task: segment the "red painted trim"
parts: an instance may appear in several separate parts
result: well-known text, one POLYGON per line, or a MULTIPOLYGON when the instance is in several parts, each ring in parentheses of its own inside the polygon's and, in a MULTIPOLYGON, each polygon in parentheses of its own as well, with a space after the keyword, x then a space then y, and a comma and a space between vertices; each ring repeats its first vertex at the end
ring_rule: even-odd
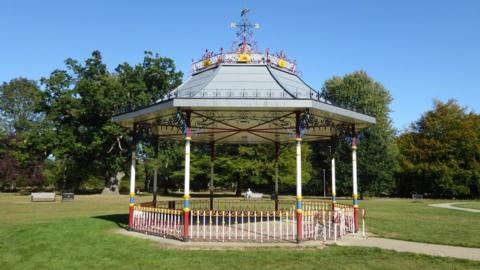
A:
POLYGON ((249 130, 254 129, 258 127, 262 126, 275 121, 289 116, 293 114, 294 113, 288 113, 286 114, 281 116, 264 122, 250 127, 250 128, 247 129, 249 130))
POLYGON ((297 240, 299 243, 302 239, 303 234, 302 227, 303 229, 302 224, 302 213, 297 212, 297 240))
POLYGON ((129 221, 128 226, 129 228, 133 228, 133 216, 134 206, 129 206, 129 221))
POLYGON ((188 212, 184 211, 184 221, 183 234, 183 238, 184 240, 188 240, 189 238, 189 232, 190 216, 190 212, 188 212))
POLYGON ((191 137, 191 111, 186 111, 186 137, 191 137))
POLYGON ((355 232, 358 232, 359 228, 359 208, 354 208, 354 226, 355 232))
POLYGON ((238 129, 239 128, 234 126, 219 120, 213 118, 199 113, 194 111, 192 113, 195 115, 206 118, 207 119, 224 125, 231 128, 238 130, 238 129))
POLYGON ((263 136, 255 133, 251 131, 247 131, 248 133, 261 138, 268 141, 275 143, 275 141, 266 137, 263 136))

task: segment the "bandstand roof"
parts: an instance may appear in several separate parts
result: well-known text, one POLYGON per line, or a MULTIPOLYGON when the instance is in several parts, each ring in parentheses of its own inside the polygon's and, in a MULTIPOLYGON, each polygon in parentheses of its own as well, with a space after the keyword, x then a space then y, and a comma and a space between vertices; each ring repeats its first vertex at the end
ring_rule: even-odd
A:
POLYGON ((231 53, 207 54, 192 66, 193 74, 186 81, 156 103, 146 107, 114 116, 113 121, 131 129, 136 123, 149 124, 154 132, 164 139, 180 140, 184 138, 185 115, 188 110, 191 115, 191 132, 193 141, 223 143, 263 143, 295 141, 296 112, 301 112, 302 121, 301 130, 304 141, 330 140, 341 128, 347 128, 353 125, 359 130, 376 123, 376 118, 350 110, 339 107, 324 99, 298 76, 294 62, 288 60, 283 54, 271 55, 267 52, 263 54, 254 51, 244 40, 237 50, 231 53))

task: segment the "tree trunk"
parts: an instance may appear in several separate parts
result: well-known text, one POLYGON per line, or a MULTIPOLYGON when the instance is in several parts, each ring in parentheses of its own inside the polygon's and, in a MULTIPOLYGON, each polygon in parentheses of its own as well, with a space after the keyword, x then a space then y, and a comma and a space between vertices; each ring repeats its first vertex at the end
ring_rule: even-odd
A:
POLYGON ((15 191, 16 189, 16 180, 13 180, 11 183, 11 188, 10 186, 11 191, 15 191))
POLYGON ((123 178, 126 174, 122 171, 116 173, 115 177, 112 176, 107 178, 107 180, 105 184, 105 186, 102 192, 102 195, 119 195, 120 193, 120 185, 123 178))
POLYGON ((144 169, 145 175, 144 187, 144 191, 149 192, 151 192, 151 180, 149 176, 149 172, 147 167, 145 163, 144 169))
POLYGON ((241 195, 241 190, 242 190, 240 177, 237 177, 236 187, 236 191, 235 195, 236 197, 240 197, 241 195))
POLYGON ((163 194, 167 194, 169 193, 168 188, 168 177, 161 177, 162 181, 161 179, 161 184, 163 188, 164 192, 163 190, 163 194))

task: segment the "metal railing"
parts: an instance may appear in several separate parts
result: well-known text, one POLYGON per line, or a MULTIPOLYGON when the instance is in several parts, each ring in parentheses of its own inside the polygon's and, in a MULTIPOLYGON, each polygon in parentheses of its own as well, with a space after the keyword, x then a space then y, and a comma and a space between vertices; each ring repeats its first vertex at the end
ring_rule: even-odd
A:
MULTIPOLYGON (((188 239, 195 241, 218 241, 222 242, 229 241, 264 242, 308 240, 338 241, 348 234, 360 233, 365 234, 365 210, 359 208, 357 212, 362 223, 361 230, 355 222, 355 209, 352 205, 336 204, 334 209, 330 201, 308 200, 303 201, 301 236, 297 235, 297 217, 294 200, 279 200, 279 210, 274 211, 275 201, 259 200, 221 199, 214 200, 214 209, 210 210, 210 200, 206 199, 190 200, 191 209, 188 213, 188 239)), ((133 230, 149 234, 178 239, 184 239, 184 213, 181 209, 183 205, 183 200, 171 200, 169 201, 158 201, 155 208, 153 202, 138 204, 134 209, 134 214, 133 230)))

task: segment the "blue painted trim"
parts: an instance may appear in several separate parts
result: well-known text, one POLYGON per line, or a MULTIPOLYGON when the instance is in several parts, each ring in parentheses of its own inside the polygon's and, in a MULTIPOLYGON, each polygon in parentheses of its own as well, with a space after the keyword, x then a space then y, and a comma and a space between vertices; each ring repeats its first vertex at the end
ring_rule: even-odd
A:
POLYGON ((302 201, 297 201, 296 207, 298 208, 296 209, 302 209, 302 201))

